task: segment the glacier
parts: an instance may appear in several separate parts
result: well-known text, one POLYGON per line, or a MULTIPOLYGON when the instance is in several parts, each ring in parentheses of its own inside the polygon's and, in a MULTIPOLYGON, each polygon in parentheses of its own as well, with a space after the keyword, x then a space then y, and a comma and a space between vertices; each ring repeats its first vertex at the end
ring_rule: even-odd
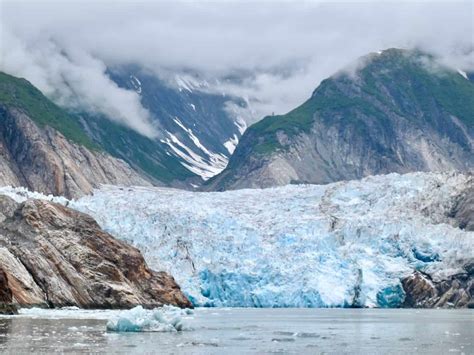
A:
POLYGON ((165 188, 103 186, 92 194, 75 201, 66 201, 62 198, 45 197, 16 188, 0 188, 0 192, 21 200, 31 196, 56 200, 93 216, 106 231, 138 247, 152 268, 170 272, 196 306, 247 307, 399 307, 405 296, 400 280, 418 269, 428 273, 436 280, 458 273, 466 261, 474 258, 474 232, 464 231, 452 225, 449 215, 457 196, 474 184, 472 175, 456 173, 412 173, 404 175, 394 174, 369 177, 361 180, 335 183, 327 185, 291 185, 277 188, 228 191, 224 192, 194 192, 165 188))

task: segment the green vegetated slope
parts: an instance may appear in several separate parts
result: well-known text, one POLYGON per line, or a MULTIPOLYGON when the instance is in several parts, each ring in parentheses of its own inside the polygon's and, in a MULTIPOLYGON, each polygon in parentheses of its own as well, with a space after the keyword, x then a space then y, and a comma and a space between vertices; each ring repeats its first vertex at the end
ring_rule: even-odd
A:
POLYGON ((69 112, 55 104, 45 96, 27 80, 19 78, 0 72, 0 105, 17 108, 25 113, 37 124, 41 127, 49 126, 62 133, 65 137, 73 142, 84 146, 92 150, 103 150, 116 157, 127 161, 131 166, 140 171, 152 179, 166 184, 196 176, 179 163, 177 158, 166 154, 163 144, 159 140, 149 139, 126 127, 103 117, 80 113, 69 112))
MULTIPOLYGON (((376 134, 391 135, 401 122, 413 131, 418 130, 432 129, 442 135, 448 135, 463 149, 468 149, 465 139, 456 140, 455 128, 450 117, 456 117, 471 132, 474 128, 474 83, 456 71, 438 64, 434 57, 416 50, 389 49, 377 54, 371 54, 361 59, 351 68, 339 72, 320 83, 309 99, 300 106, 284 115, 269 116, 249 127, 242 137, 226 169, 208 182, 210 189, 225 189, 239 184, 253 172, 262 169, 275 154, 285 154, 300 141, 299 137, 304 134, 313 137, 315 124, 338 132, 339 137, 344 140, 363 137, 368 137, 366 149, 370 149, 373 160, 376 156, 396 158, 396 153, 387 144, 388 139, 378 139, 376 134)), ((325 169, 330 169, 332 162, 328 160, 325 169)))
POLYGON ((0 104, 7 106, 14 107, 23 111, 41 127, 50 126, 63 134, 67 139, 91 149, 98 149, 98 145, 86 134, 76 118, 65 110, 56 105, 42 94, 39 90, 26 80, 19 78, 0 72, 0 104))
MULTIPOLYGON (((432 100, 436 100, 446 111, 452 114, 468 125, 474 125, 474 86, 472 81, 467 80, 456 71, 436 65, 432 57, 417 51, 408 51, 397 49, 389 49, 378 55, 372 55, 364 59, 369 62, 357 73, 346 73, 342 72, 321 82, 310 99, 297 108, 285 114, 266 117, 249 128, 245 134, 258 137, 254 142, 254 153, 267 154, 281 148, 276 138, 276 132, 282 131, 291 136, 303 132, 309 131, 313 124, 315 115, 329 121, 334 116, 344 116, 346 120, 356 119, 357 115, 352 115, 351 111, 358 110, 377 117, 381 120, 386 120, 386 116, 377 103, 383 103, 388 108, 403 116, 410 117, 416 117, 417 113, 412 111, 415 103, 428 111, 432 100), (351 96, 342 90, 347 85, 355 85, 363 92, 372 96, 373 100, 368 100, 361 96, 351 96), (382 91, 381 87, 389 88, 390 92, 382 91)), ((429 120, 428 114, 425 119, 429 120)))
POLYGON ((94 136, 94 138, 100 145, 105 150, 111 154, 126 161, 137 170, 141 171, 153 179, 162 182, 166 184, 175 181, 181 181, 197 176, 185 168, 176 157, 166 154, 166 150, 163 143, 156 139, 151 139, 139 134, 133 130, 103 117, 81 114, 81 122, 94 136))

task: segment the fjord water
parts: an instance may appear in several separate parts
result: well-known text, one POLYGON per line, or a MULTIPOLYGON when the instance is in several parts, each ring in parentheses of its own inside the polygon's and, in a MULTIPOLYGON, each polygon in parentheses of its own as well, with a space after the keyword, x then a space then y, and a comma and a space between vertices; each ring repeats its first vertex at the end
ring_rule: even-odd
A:
POLYGON ((184 319, 190 330, 178 332, 158 332, 114 333, 105 331, 107 319, 116 315, 118 311, 102 311, 56 310, 36 312, 28 311, 21 315, 0 318, 0 352, 12 354, 38 352, 50 353, 57 352, 101 353, 198 354, 245 354, 249 353, 338 354, 446 354, 451 353, 474 354, 474 310, 360 309, 290 309, 220 308, 200 308, 184 319))

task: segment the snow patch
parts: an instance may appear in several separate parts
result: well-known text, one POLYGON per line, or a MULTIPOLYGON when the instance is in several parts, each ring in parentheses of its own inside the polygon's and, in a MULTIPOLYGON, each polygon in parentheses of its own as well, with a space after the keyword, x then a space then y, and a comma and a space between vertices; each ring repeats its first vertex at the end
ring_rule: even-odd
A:
POLYGON ((237 117, 236 121, 234 123, 237 127, 241 135, 244 133, 247 127, 247 126, 246 122, 242 119, 243 118, 237 117))
POLYGON ((233 153, 234 152, 239 140, 237 136, 237 135, 233 134, 235 135, 223 144, 230 154, 232 155, 233 153))
POLYGON ((206 158, 199 154, 179 140, 174 134, 167 132, 170 138, 162 140, 162 142, 168 145, 175 153, 177 155, 185 161, 180 163, 191 171, 202 177, 205 180, 219 173, 227 166, 228 158, 222 154, 215 153, 208 150, 200 141, 197 136, 193 133, 192 129, 187 128, 176 116, 173 120, 188 136, 196 147, 201 151, 206 158))
POLYGON ((176 75, 175 77, 175 81, 178 87, 179 92, 180 91, 185 90, 191 93, 195 90, 201 90, 205 89, 209 87, 209 83, 205 80, 200 80, 192 76, 188 75, 176 75))
POLYGON ((459 69, 458 70, 457 69, 458 73, 466 79, 469 80, 469 79, 466 72, 459 69))
POLYGON ((135 76, 134 75, 130 75, 130 79, 131 83, 135 89, 135 91, 139 94, 143 93, 142 92, 142 88, 140 80, 135 76))
MULTIPOLYGON (((209 160, 206 160, 184 144, 173 134, 171 132, 167 132, 168 138, 160 141, 169 146, 175 154, 183 160, 180 163, 189 170, 198 175, 204 180, 208 179, 222 171, 228 163, 228 158, 222 155, 209 152, 209 160)), ((196 145, 200 143, 197 137, 193 137, 197 140, 193 141, 196 145)), ((183 126, 185 130, 188 130, 183 126)), ((208 152, 206 148, 205 152, 208 152)))

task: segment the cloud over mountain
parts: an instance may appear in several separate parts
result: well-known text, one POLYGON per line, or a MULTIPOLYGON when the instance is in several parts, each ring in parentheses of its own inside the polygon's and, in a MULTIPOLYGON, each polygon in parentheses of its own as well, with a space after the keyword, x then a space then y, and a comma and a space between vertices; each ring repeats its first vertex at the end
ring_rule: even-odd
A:
POLYGON ((162 74, 167 72, 194 71, 205 77, 223 79, 230 76, 239 76, 238 82, 221 80, 213 90, 237 94, 247 98, 254 110, 254 117, 248 117, 249 122, 272 112, 283 113, 296 106, 309 96, 319 82, 356 58, 370 52, 390 47, 418 47, 432 52, 448 65, 465 70, 474 70, 472 2, 445 3, 373 2, 364 3, 288 2, 226 2, 222 3, 176 2, 63 2, 43 2, 3 1, 1 15, 1 56, 0 69, 12 74, 25 77, 61 104, 103 113, 146 135, 153 136, 156 130, 150 123, 149 114, 141 105, 137 94, 117 87, 106 75, 106 66, 128 63, 136 63, 162 74))

